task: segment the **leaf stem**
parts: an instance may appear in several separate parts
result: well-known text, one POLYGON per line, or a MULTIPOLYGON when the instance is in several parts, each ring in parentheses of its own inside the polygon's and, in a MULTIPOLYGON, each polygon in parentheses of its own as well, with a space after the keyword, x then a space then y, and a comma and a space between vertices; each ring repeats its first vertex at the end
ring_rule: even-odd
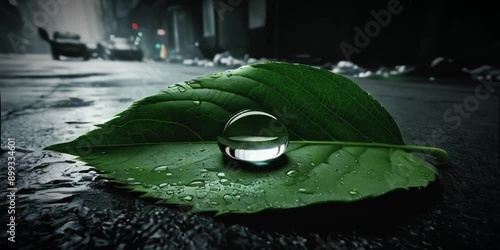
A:
POLYGON ((332 141, 290 141, 290 143, 306 144, 323 145, 330 145, 353 146, 374 147, 391 148, 395 148, 404 150, 408 152, 420 152, 433 155, 440 161, 445 162, 448 158, 448 152, 440 148, 422 146, 414 145, 407 145, 387 144, 381 143, 359 142, 354 142, 332 141))

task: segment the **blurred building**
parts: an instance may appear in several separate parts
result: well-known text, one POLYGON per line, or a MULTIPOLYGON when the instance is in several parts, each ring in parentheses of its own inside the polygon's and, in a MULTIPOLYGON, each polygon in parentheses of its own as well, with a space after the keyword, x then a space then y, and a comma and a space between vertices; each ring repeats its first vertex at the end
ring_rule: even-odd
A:
POLYGON ((40 40, 33 28, 37 26, 45 27, 50 33, 57 31, 70 31, 80 34, 83 41, 96 42, 113 36, 132 37, 145 53, 146 58, 161 59, 165 57, 172 61, 198 57, 212 59, 216 53, 227 52, 238 59, 247 56, 256 58, 265 57, 279 60, 318 64, 348 60, 364 66, 389 66, 398 64, 427 65, 436 57, 454 58, 461 65, 500 64, 500 35, 497 31, 496 9, 493 3, 439 0, 329 1, 312 0, 305 2, 277 0, 59 0, 32 1, 28 0, 7 0, 0 4, 2 27, 1 52, 17 52, 48 53, 48 45, 40 40))
POLYGON ((490 2, 471 4, 465 1, 428 0, 418 1, 391 0, 383 1, 327 1, 311 0, 306 3, 278 0, 210 0, 172 1, 159 1, 140 1, 144 5, 155 6, 158 20, 154 22, 158 27, 166 30, 166 36, 157 39, 161 43, 166 43, 168 58, 188 58, 199 57, 212 58, 215 53, 229 51, 234 57, 242 57, 246 54, 252 57, 265 57, 283 60, 311 63, 335 62, 347 59, 363 65, 427 64, 437 57, 449 57, 467 64, 499 64, 500 52, 500 35, 495 31, 495 9, 490 2), (360 44, 359 30, 370 41, 360 44), (393 9, 389 17, 383 16, 393 9))

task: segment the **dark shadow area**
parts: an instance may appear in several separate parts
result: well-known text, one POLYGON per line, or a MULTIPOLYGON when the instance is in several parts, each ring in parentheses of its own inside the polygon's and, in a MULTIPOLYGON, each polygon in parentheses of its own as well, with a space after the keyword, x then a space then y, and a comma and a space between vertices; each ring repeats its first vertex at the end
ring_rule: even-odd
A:
POLYGON ((367 232, 371 234, 383 234, 397 229, 398 225, 404 224, 414 220, 420 215, 430 211, 441 199, 439 180, 421 189, 397 190, 378 197, 354 202, 337 202, 327 203, 292 209, 267 210, 254 214, 229 214, 216 217, 216 220, 227 223, 244 225, 255 228, 268 230, 271 229, 283 232, 290 232, 313 231, 319 233, 330 233, 336 231, 342 231, 355 230, 358 232, 367 232))

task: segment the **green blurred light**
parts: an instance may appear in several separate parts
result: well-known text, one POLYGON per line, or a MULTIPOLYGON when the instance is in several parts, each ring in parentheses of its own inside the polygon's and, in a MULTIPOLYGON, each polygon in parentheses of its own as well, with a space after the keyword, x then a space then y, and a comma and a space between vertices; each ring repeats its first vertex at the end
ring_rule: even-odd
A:
POLYGON ((142 37, 143 33, 142 32, 138 32, 138 36, 141 37, 142 37))
POLYGON ((155 46, 156 49, 160 49, 161 47, 160 43, 156 43, 155 46))

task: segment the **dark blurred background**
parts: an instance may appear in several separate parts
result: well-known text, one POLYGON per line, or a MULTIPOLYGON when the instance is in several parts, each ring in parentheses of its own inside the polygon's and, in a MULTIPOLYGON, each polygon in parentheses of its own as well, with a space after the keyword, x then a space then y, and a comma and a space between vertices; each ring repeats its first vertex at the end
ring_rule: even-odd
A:
POLYGON ((129 1, 111 0, 107 1, 91 0, 86 1, 56 0, 44 1, 10 0, 1 2, 1 33, 10 35, 1 37, 0 52, 5 53, 23 52, 30 53, 46 53, 50 51, 49 45, 36 36, 34 26, 43 27, 51 33, 57 31, 78 33, 82 40, 91 44, 114 37, 139 37, 138 45, 144 52, 145 58, 178 61, 195 58, 213 60, 217 53, 228 52, 233 58, 267 58, 285 61, 292 61, 318 65, 345 60, 367 67, 410 65, 425 67, 438 57, 449 58, 461 66, 471 68, 487 64, 498 65, 500 56, 500 42, 496 15, 498 11, 493 2, 429 0, 371 1, 320 1, 294 2, 278 0, 225 1, 219 0, 137 0, 129 1), (357 33, 356 26, 369 41, 356 44, 357 33))

